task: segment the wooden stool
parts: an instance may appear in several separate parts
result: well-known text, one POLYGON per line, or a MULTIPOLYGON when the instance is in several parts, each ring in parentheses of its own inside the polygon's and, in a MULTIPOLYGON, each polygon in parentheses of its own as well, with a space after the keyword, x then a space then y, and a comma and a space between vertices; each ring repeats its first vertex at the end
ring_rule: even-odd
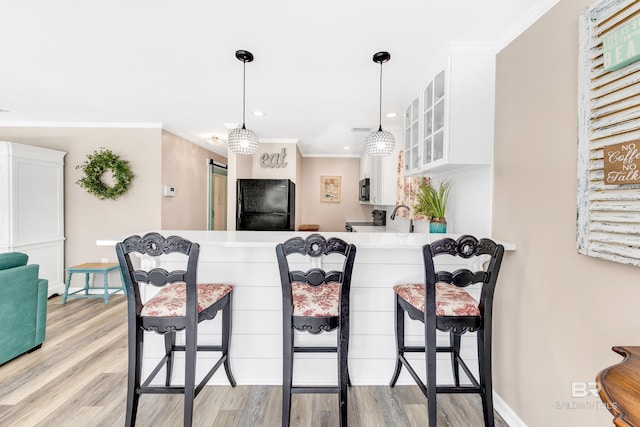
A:
POLYGON ((114 294, 121 291, 124 293, 124 289, 122 286, 115 288, 108 285, 108 276, 109 272, 119 269, 119 263, 85 263, 79 265, 67 268, 67 279, 65 285, 65 289, 62 300, 62 304, 66 303, 67 298, 104 298, 105 304, 108 304, 110 295, 114 294), (104 294, 89 294, 89 280, 90 274, 103 274, 104 294), (85 273, 85 287, 70 293, 68 292, 71 281, 72 273, 85 273), (83 291, 84 291, 84 294, 78 294, 83 291), (109 292, 111 289, 113 292, 109 292))

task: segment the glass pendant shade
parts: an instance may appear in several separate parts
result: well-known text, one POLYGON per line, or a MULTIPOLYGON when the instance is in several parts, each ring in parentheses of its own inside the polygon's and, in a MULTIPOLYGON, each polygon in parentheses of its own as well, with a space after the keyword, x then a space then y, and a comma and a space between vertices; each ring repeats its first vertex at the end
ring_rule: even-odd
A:
POLYGON ((395 145, 395 140, 394 135, 387 131, 383 131, 381 126, 378 131, 369 134, 365 141, 365 150, 368 155, 373 156, 383 156, 390 155, 394 151, 395 145))
POLYGON ((258 149, 259 143, 257 135, 251 130, 250 130, 249 130, 244 127, 233 129, 229 132, 228 139, 228 145, 229 149, 238 154, 255 154, 258 149))
POLYGON ((252 62, 254 58, 251 52, 244 50, 238 50, 236 53, 236 58, 243 62, 243 106, 242 110, 243 120, 242 127, 231 130, 228 135, 228 148, 237 154, 254 154, 258 151, 259 141, 257 135, 252 131, 245 128, 245 97, 246 75, 246 62, 252 62))
POLYGON ((382 64, 390 60, 390 53, 382 51, 374 54, 373 61, 380 64, 380 83, 379 124, 379 128, 377 132, 373 132, 369 134, 365 141, 365 150, 368 155, 373 156, 385 156, 390 154, 394 151, 395 145, 395 138, 390 132, 382 130, 381 122, 382 102, 382 64))

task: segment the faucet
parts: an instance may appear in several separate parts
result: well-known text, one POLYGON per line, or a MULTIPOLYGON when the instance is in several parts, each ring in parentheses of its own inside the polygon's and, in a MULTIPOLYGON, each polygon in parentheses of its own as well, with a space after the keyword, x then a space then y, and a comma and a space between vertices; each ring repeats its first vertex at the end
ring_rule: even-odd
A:
MULTIPOLYGON (((409 212, 410 214, 410 208, 406 205, 401 204, 395 207, 390 217, 391 220, 395 220, 396 214, 399 208, 406 208, 409 212)), ((414 232, 414 226, 413 219, 409 217, 410 223, 409 228, 409 232, 412 233, 414 232)))

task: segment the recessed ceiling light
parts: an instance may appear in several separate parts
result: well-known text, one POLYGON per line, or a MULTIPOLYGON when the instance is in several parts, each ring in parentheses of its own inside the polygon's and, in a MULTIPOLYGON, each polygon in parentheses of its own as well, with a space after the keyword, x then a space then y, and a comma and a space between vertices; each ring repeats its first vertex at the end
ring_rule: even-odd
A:
POLYGON ((397 116, 397 113, 393 112, 389 112, 391 113, 387 113, 386 116, 388 118, 393 118, 397 116))
POLYGON ((265 116, 265 113, 261 111, 255 111, 252 113, 255 117, 256 116, 260 117, 265 116))
POLYGON ((346 147, 345 145, 344 150, 348 150, 351 148, 347 146, 346 147))

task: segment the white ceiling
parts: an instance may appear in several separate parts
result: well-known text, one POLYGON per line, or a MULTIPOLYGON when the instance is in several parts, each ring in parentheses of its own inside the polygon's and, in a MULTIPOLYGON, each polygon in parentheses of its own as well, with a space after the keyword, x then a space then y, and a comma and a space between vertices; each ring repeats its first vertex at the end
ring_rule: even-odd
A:
MULTIPOLYGON (((127 0, 95 1, 3 0, 0 15, 0 110, 0 126, 33 123, 161 123, 165 128, 202 144, 213 135, 226 138, 225 124, 242 122, 242 63, 235 58, 236 49, 251 50, 256 60, 246 65, 246 126, 266 142, 297 140, 303 155, 360 155, 367 132, 352 133, 352 128, 376 128, 378 123, 379 66, 372 61, 373 53, 383 50, 391 52, 391 60, 383 66, 383 128, 402 127, 404 107, 417 96, 429 76, 421 75, 435 54, 449 41, 468 42, 493 42, 501 48, 558 0, 394 0, 326 0, 318 3, 301 0, 187 0, 127 0), (251 113, 259 109, 267 115, 255 118, 251 113), (396 118, 384 118, 386 112, 397 112, 396 118)), ((209 147, 226 155, 226 145, 209 147)))

